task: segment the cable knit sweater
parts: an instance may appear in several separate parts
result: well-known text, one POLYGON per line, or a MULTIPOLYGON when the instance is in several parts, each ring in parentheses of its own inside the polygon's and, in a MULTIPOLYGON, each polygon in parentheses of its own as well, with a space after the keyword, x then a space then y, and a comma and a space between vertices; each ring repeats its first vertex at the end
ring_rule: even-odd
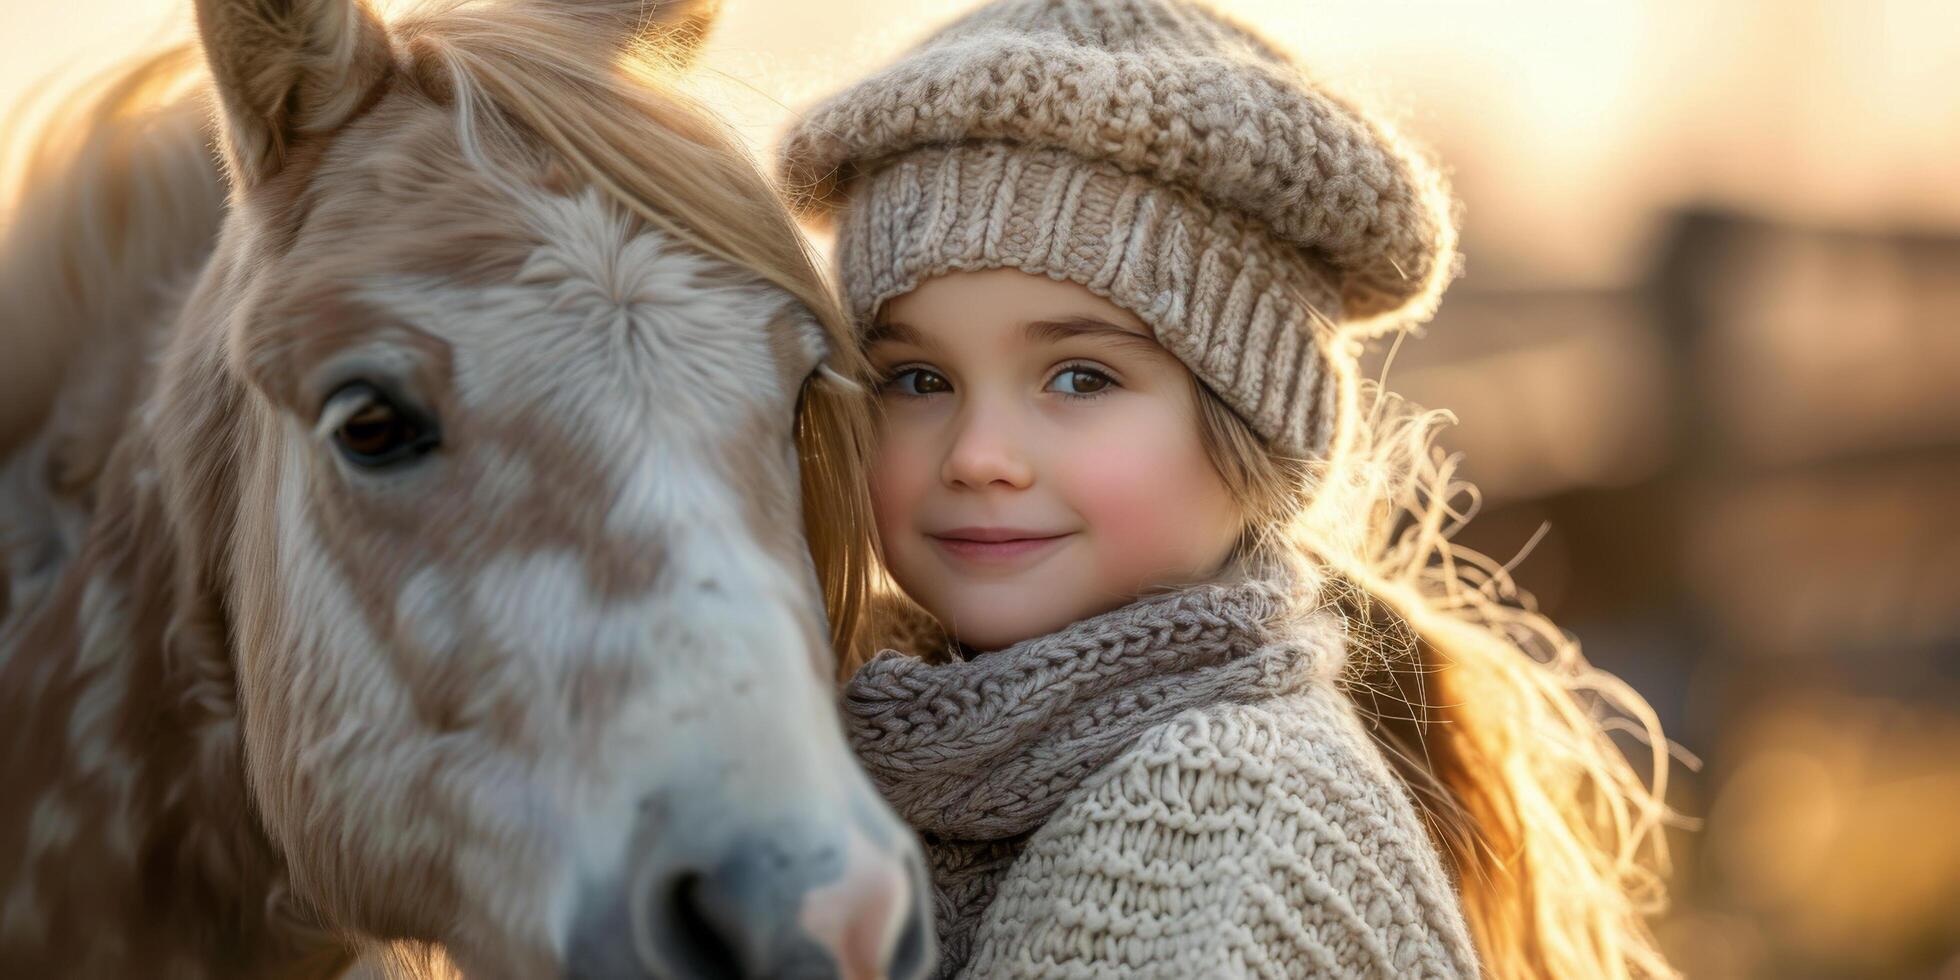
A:
POLYGON ((1249 581, 1197 587, 1149 599, 970 661, 937 663, 887 650, 858 673, 845 689, 846 725, 863 762, 890 801, 922 835, 931 862, 943 977, 1166 977, 1475 977, 1479 970, 1453 886, 1408 797, 1335 684, 1344 654, 1338 617, 1301 611, 1281 586, 1249 581))

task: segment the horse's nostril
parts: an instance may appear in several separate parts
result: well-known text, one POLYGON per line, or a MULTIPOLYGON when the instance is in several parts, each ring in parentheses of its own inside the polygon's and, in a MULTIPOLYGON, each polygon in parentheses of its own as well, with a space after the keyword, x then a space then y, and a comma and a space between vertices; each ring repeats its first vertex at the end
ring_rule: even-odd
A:
MULTIPOLYGON (((638 971, 660 977, 749 978, 855 980, 921 980, 931 968, 934 942, 927 913, 924 868, 911 847, 894 855, 854 829, 840 841, 809 834, 746 837, 679 855, 670 852, 647 858, 651 866, 630 877, 636 884, 627 904, 638 971)), ((603 945, 602 930, 591 939, 603 945)))
POLYGON ((680 976, 712 978, 739 978, 745 976, 739 951, 724 930, 719 909, 715 908, 705 877, 698 873, 689 872, 676 876, 649 911, 655 918, 652 927, 662 949, 681 967, 680 976))

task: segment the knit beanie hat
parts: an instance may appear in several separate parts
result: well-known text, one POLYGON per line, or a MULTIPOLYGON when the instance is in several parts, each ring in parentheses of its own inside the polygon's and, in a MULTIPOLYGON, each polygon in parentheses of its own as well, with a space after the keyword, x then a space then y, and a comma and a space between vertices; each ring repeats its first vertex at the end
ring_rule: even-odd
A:
POLYGON ((1326 351, 1335 324, 1393 325, 1427 318, 1452 272, 1455 238, 1447 192, 1438 174, 1387 129, 1309 83, 1289 59, 1253 33, 1210 10, 1181 0, 997 0, 948 25, 890 66, 814 107, 789 132, 779 162, 793 204, 807 218, 836 222, 836 254, 847 300, 862 326, 887 301, 946 271, 1010 267, 1078 283, 1137 315, 1172 352, 1280 453, 1323 457, 1333 436, 1336 395, 1326 351))

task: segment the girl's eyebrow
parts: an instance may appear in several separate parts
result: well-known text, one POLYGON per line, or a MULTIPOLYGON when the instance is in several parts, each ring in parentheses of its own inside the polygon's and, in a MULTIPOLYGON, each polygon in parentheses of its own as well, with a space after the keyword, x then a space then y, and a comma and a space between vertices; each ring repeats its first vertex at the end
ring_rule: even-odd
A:
POLYGON ((1169 356, 1169 352, 1149 336, 1097 318, 1086 316, 1078 316, 1060 319, 1031 321, 1025 325, 1025 335, 1031 343, 1054 343, 1081 337, 1098 339, 1119 346, 1135 348, 1140 353, 1169 356))
MULTIPOLYGON (((1133 348, 1139 353, 1169 357, 1169 352, 1149 336, 1091 316, 1075 316, 1066 318, 1029 321, 1024 326, 1024 335, 1031 344, 1055 343, 1078 338, 1098 339, 1116 346, 1133 348)), ((905 323, 896 321, 887 321, 875 324, 868 329, 862 344, 866 349, 883 342, 893 342, 923 348, 934 347, 929 336, 905 323)))
POLYGON ((863 347, 868 348, 882 342, 895 342, 920 347, 928 347, 932 346, 923 334, 906 324, 894 321, 886 321, 872 324, 861 343, 863 347))

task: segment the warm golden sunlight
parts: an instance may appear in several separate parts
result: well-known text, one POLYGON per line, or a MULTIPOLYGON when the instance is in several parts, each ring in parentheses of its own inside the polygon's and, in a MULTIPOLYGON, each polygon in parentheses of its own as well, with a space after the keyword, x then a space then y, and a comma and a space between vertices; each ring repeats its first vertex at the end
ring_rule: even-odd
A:
MULTIPOLYGON (((1624 283, 1657 233, 1655 213, 1677 201, 1714 199, 1788 217, 1865 226, 1960 226, 1960 193, 1951 189, 1951 170, 1960 153, 1960 18, 1943 0, 1903 0, 1849 5, 1829 0, 1728 0, 1720 4, 1571 3, 1548 0, 1387 3, 1243 0, 1223 6, 1298 52, 1323 80, 1396 116, 1448 163, 1466 207, 1474 273, 1488 281, 1624 283)), ((817 4, 729 1, 709 47, 707 94, 747 135, 764 140, 779 129, 788 109, 882 63, 918 34, 971 5, 957 0, 867 0, 817 4)), ((50 79, 70 80, 167 37, 188 36, 188 4, 157 0, 72 0, 58 4, 9 3, 0 8, 0 105, 15 105, 50 79)))
MULTIPOLYGON (((1387 117, 1438 160, 1460 202, 1462 270, 1424 331, 1367 354, 1362 367, 1416 404, 1451 411, 1459 422, 1440 441, 1480 490, 1480 513, 1456 541, 1510 565, 1525 598, 1580 641, 1587 658, 1640 692, 1691 766, 1676 766, 1666 801, 1701 825, 1667 832, 1677 862, 1656 934, 1672 963, 1692 978, 1960 977, 1960 587, 1960 231, 1960 4, 1952 0, 1214 0, 1297 55, 1318 81, 1387 117)), ((727 0, 690 86, 766 158, 798 108, 872 71, 976 0, 727 0)), ((0 0, 0 230, 11 216, 24 144, 65 93, 116 63, 192 35, 190 0, 0 0)), ((773 211, 785 250, 803 260, 788 223, 773 211)))

